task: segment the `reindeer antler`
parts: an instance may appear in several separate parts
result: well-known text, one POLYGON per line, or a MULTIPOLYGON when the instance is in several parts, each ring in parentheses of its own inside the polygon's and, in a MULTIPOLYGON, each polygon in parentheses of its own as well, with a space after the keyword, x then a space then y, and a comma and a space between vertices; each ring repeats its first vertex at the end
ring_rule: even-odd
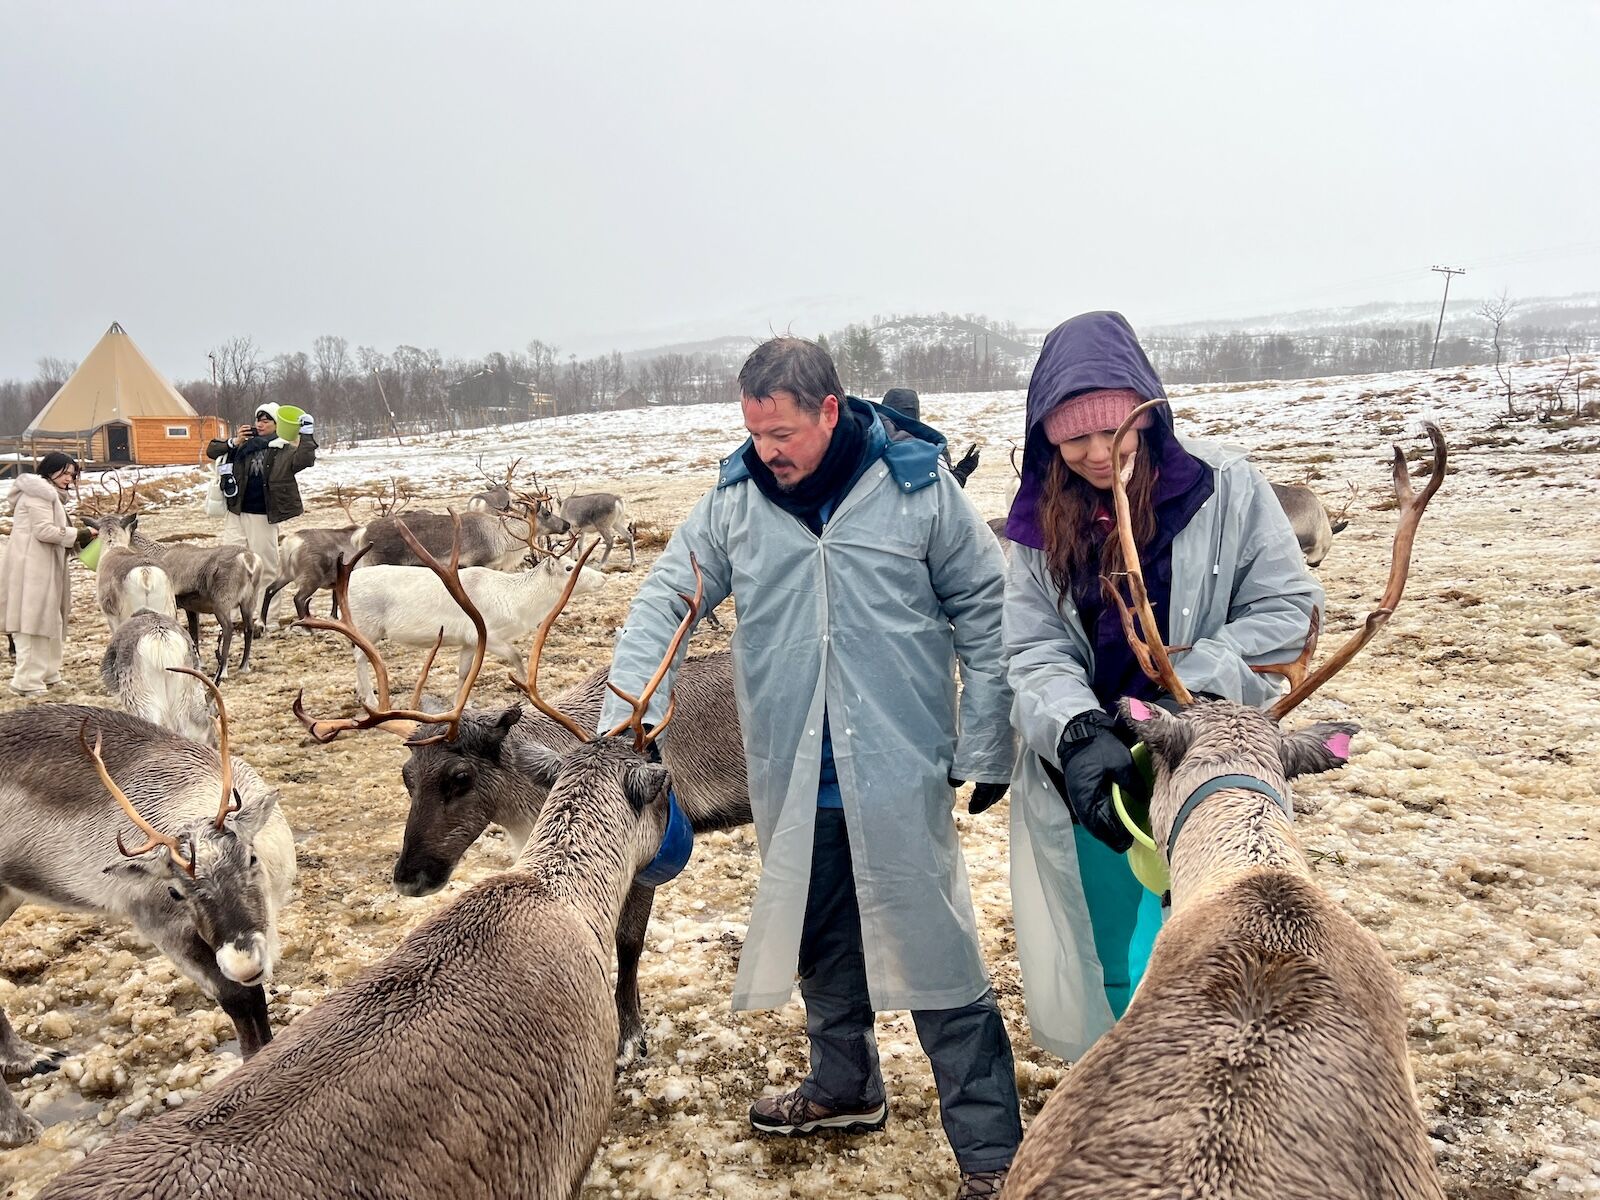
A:
MULTIPOLYGON (((689 607, 674 636, 660 665, 637 699, 607 683, 607 687, 633 707, 633 715, 611 729, 605 736, 614 737, 632 726, 635 732, 635 749, 641 752, 655 742, 672 718, 676 699, 671 697, 662 720, 647 733, 643 728, 643 719, 652 698, 666 674, 684 638, 694 623, 703 597, 703 577, 696 556, 691 553, 690 560, 696 579, 696 589, 693 597, 678 593, 689 607)), ((537 674, 548 633, 569 600, 579 575, 590 556, 600 543, 598 538, 581 553, 570 573, 562 593, 539 627, 530 650, 526 683, 512 678, 539 711, 562 726, 582 742, 592 741, 592 736, 571 717, 543 699, 538 693, 537 674)))
POLYGON ((1424 426, 1433 447, 1432 474, 1420 495, 1414 492, 1403 451, 1395 445, 1392 471, 1394 487, 1401 513, 1393 540, 1389 575, 1378 607, 1369 613, 1360 628, 1308 677, 1305 673, 1317 636, 1317 617, 1314 611, 1307 645, 1295 662, 1278 669, 1268 666, 1258 669, 1290 675, 1292 689, 1272 705, 1268 712, 1278 721, 1312 695, 1357 655, 1394 613, 1404 593, 1415 536, 1424 510, 1445 479, 1449 452, 1441 430, 1431 421, 1424 426), (1289 671, 1298 666, 1300 677, 1297 681, 1289 671))
POLYGON ((1135 629, 1134 614, 1111 579, 1102 578, 1102 590, 1117 608, 1127 641, 1146 676, 1163 688, 1182 705, 1192 704, 1194 699, 1179 677, 1161 638, 1157 621, 1150 604, 1142 573, 1136 540, 1133 532, 1129 502, 1123 477, 1122 441, 1134 423, 1147 411, 1168 401, 1154 398, 1137 406, 1116 430, 1112 444, 1113 492, 1117 530, 1123 554, 1124 572, 1143 636, 1135 629))
POLYGON ((342 485, 336 485, 334 489, 334 498, 337 506, 341 508, 352 525, 358 525, 363 524, 355 516, 351 507, 352 499, 346 497, 342 485))
POLYGON ((229 745, 229 720, 221 690, 209 676, 187 667, 167 667, 169 672, 187 675, 199 680, 211 695, 217 707, 218 749, 221 760, 222 797, 215 823, 215 828, 222 831, 227 816, 240 811, 243 802, 233 784, 233 769, 229 745))
POLYGON ((327 719, 311 718, 304 710, 302 688, 293 704, 293 712, 318 742, 327 743, 346 730, 378 728, 407 737, 421 724, 442 723, 447 727, 445 733, 414 743, 421 745, 456 739, 471 691, 486 659, 487 630, 483 616, 469 596, 460 577, 461 523, 459 514, 450 509, 454 529, 449 566, 442 566, 422 545, 402 519, 396 521, 396 528, 417 558, 437 575, 451 597, 474 625, 477 645, 467 674, 460 684, 453 707, 443 714, 421 711, 421 698, 443 636, 443 630, 427 658, 423 673, 414 691, 411 709, 390 709, 390 687, 387 666, 374 644, 356 627, 348 599, 349 572, 370 547, 365 547, 347 564, 340 558, 333 590, 343 619, 308 617, 294 623, 309 629, 323 629, 341 634, 366 656, 373 669, 377 706, 363 706, 364 716, 327 719))
POLYGON ((117 849, 126 857, 134 858, 161 847, 167 848, 174 862, 193 879, 195 875, 195 858, 191 844, 188 854, 183 853, 186 838, 180 839, 162 833, 142 817, 128 797, 113 780, 101 756, 101 735, 98 729, 92 749, 87 740, 88 717, 80 724, 79 737, 80 746, 93 762, 102 784, 135 825, 148 839, 145 845, 135 850, 129 850, 123 843, 120 832, 116 838, 117 849))

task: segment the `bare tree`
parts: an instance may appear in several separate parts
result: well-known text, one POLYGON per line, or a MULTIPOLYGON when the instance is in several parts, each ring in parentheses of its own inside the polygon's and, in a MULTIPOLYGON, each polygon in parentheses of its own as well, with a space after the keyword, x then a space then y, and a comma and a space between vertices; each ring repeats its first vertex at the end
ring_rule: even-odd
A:
POLYGON ((1506 291, 1502 290, 1498 296, 1483 301, 1474 314, 1490 324, 1495 355, 1494 368, 1504 390, 1508 416, 1518 418, 1524 415, 1516 410, 1514 404, 1514 393, 1509 368, 1502 365, 1503 351, 1501 340, 1502 326, 1517 307, 1517 301, 1511 299, 1506 291))
POLYGON ((222 414, 235 421, 249 415, 245 411, 260 403, 263 396, 266 380, 256 347, 250 337, 235 337, 225 342, 213 352, 217 375, 217 399, 222 414))

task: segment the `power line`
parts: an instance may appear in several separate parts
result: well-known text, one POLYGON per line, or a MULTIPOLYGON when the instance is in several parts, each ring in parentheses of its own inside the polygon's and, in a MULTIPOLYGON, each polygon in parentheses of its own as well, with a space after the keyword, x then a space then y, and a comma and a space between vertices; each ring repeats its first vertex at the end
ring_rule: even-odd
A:
POLYGON ((1430 267, 1431 271, 1443 274, 1445 278, 1444 291, 1444 298, 1441 304, 1440 315, 1430 359, 1429 369, 1433 369, 1448 298, 1449 287, 1452 276, 1466 273, 1465 268, 1452 268, 1435 266, 1430 267))

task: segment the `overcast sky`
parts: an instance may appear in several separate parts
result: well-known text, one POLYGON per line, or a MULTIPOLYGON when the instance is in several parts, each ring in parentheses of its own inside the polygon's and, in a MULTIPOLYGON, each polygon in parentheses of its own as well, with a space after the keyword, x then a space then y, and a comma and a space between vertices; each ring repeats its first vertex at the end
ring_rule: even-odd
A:
POLYGON ((1120 307, 1137 324, 1438 295, 1431 263, 1468 266, 1458 291, 1532 296, 1600 289, 1600 5, 1587 0, 1478 3, 1252 3, 657 3, 109 3, 0 1, 0 376, 31 376, 41 354, 80 359, 116 318, 170 377, 203 376, 206 349, 242 333, 269 353, 308 347, 323 332, 386 349, 405 342, 464 357, 541 338, 580 353, 771 329, 808 333, 894 310, 976 311, 1043 326, 1087 308, 1120 307))

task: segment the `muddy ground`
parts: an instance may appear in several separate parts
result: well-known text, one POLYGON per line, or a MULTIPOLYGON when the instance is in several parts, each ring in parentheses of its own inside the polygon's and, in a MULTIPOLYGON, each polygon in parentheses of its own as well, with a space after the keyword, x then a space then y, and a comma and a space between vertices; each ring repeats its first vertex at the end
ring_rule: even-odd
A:
MULTIPOLYGON (((1594 808, 1600 745, 1600 515, 1595 422, 1562 432, 1494 419, 1465 401, 1454 430, 1455 469, 1424 525, 1405 607, 1374 645, 1302 712, 1304 719, 1347 718, 1363 725, 1349 769, 1300 783, 1300 835, 1327 890, 1382 941, 1404 978, 1413 1069, 1449 1194, 1459 1200, 1600 1193, 1600 853, 1594 808)), ((585 1197, 945 1196, 954 1178, 929 1072, 904 1013, 881 1018, 880 1037, 893 1114, 883 1134, 849 1141, 771 1142, 750 1137, 744 1116, 751 1097, 797 1080, 806 1064, 801 1010, 732 1015, 727 1004, 759 863, 747 830, 701 839, 690 874, 660 891, 641 978, 652 1054, 619 1076, 614 1122, 591 1171, 585 1197)), ((282 917, 283 955, 270 995, 273 1024, 283 1028, 464 888, 509 864, 503 840, 483 839, 442 896, 399 899, 388 883, 406 809, 399 745, 379 733, 311 745, 289 712, 297 688, 319 713, 345 709, 352 676, 348 650, 336 640, 283 634, 258 645, 255 671, 226 685, 236 750, 277 787, 299 843, 299 889, 282 917)), ((10 1086, 46 1130, 38 1145, 0 1155, 2 1194, 20 1199, 121 1129, 201 1092, 235 1066, 231 1025, 195 988, 127 929, 95 918, 24 907, 0 930, 0 1000, 24 1037, 71 1052, 61 1072, 10 1086)), ((1354 627, 1386 572, 1390 529, 1381 433, 1373 419, 1335 457, 1322 412, 1238 428, 1226 393, 1192 390, 1178 412, 1252 447, 1275 478, 1354 479, 1362 491, 1321 573, 1331 604, 1323 644, 1354 627)), ((575 602, 545 655, 549 691, 599 666, 660 541, 710 480, 703 472, 586 479, 625 492, 646 535, 637 570, 616 572, 604 592, 575 602)), ((1028 1042, 1009 918, 1004 807, 960 818, 987 954, 1016 1047, 1025 1118, 1035 1114, 1066 1067, 1028 1042)), ((1011 482, 998 429, 1019 428, 1020 396, 1009 392, 950 407, 951 441, 982 438, 989 449, 971 492, 986 516, 1003 513, 1011 482)), ((97 672, 106 637, 88 573, 74 566, 74 623, 59 700, 104 705, 97 672)), ((214 527, 186 500, 148 513, 151 533, 203 536, 214 527)), ((476 701, 487 706, 515 698, 490 669, 476 701)), ((1449 412, 1438 378, 1421 374, 1423 399, 1449 412)), ((738 441, 731 431, 713 436, 705 460, 738 441)), ((397 652, 401 680, 413 678, 418 656, 397 652)), ((726 635, 702 629, 698 650, 725 646, 726 635)), ((1397 419, 1412 415, 1404 396, 1386 400, 1397 419)), ((303 524, 334 524, 325 505, 303 524)), ((24 702, 0 692, 0 709, 24 702)))

